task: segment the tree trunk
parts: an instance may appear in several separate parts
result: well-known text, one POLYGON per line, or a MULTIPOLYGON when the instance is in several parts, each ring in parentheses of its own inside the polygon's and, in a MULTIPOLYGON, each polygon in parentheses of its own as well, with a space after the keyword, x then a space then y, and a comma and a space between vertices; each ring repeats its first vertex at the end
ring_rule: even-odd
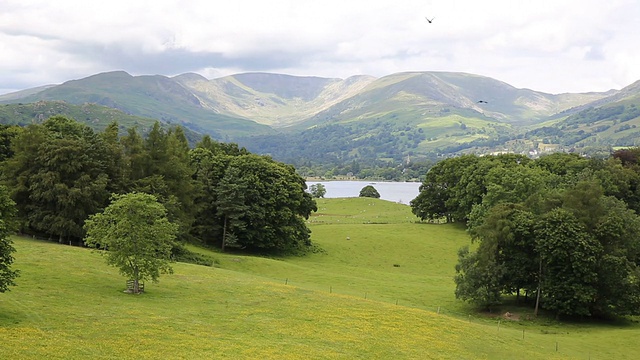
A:
POLYGON ((539 280, 536 298, 536 301, 534 313, 534 317, 537 317, 538 313, 540 298, 541 292, 542 272, 542 258, 540 258, 539 265, 539 280))
POLYGON ((140 293, 139 282, 139 274, 138 267, 134 267, 134 281, 133 292, 134 294, 138 294, 140 293))
POLYGON ((224 252, 225 248, 226 237, 227 229, 228 217, 226 214, 224 218, 223 233, 222 240, 221 251, 224 252))

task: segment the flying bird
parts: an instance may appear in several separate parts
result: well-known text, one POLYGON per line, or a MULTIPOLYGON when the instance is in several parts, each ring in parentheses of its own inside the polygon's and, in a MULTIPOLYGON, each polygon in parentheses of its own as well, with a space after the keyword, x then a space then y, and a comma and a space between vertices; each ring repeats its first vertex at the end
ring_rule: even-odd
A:
POLYGON ((432 23, 432 21, 436 18, 434 17, 430 19, 426 17, 424 18, 429 22, 427 23, 432 23))
POLYGON ((488 103, 488 102, 483 100, 479 100, 479 101, 476 102, 478 103, 488 103))

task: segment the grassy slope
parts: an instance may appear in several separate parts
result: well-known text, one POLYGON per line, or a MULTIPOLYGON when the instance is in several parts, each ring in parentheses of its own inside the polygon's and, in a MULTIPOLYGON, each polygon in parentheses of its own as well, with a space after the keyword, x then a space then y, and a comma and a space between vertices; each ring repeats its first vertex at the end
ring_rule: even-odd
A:
POLYGON ((177 263, 174 267, 176 274, 163 276, 159 284, 147 284, 147 293, 138 297, 122 293, 124 279, 97 254, 84 249, 18 238, 15 268, 22 270, 18 286, 0 297, 0 358, 22 359, 41 358, 63 359, 196 358, 326 359, 337 358, 477 359, 520 358, 543 359, 555 358, 632 359, 640 355, 635 342, 640 332, 639 326, 565 325, 526 321, 497 324, 497 320, 465 315, 469 308, 453 299, 453 268, 456 248, 469 242, 463 230, 456 226, 416 224, 407 206, 373 199, 330 199, 319 201, 319 213, 310 219, 314 241, 326 251, 300 258, 272 259, 216 253, 221 269, 177 263), (442 307, 439 315, 435 306, 442 307))

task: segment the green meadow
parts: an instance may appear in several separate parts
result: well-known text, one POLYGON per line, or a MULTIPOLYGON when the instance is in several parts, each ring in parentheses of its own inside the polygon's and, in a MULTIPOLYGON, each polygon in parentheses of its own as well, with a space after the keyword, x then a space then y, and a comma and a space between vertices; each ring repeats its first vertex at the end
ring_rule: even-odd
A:
POLYGON ((87 249, 18 237, 14 238, 16 250, 14 268, 21 270, 17 286, 0 296, 0 359, 420 359, 635 359, 640 357, 640 324, 636 321, 563 323, 544 317, 532 320, 530 309, 506 306, 491 313, 483 313, 455 299, 453 279, 457 248, 471 243, 464 229, 460 225, 418 223, 408 206, 375 199, 355 198, 351 199, 319 199, 318 210, 308 221, 318 251, 299 257, 258 257, 216 252, 196 247, 191 249, 212 255, 218 263, 215 268, 181 263, 174 263, 174 274, 162 276, 157 284, 147 283, 144 295, 124 294, 125 280, 96 253, 87 249), (507 310, 514 314, 508 319, 502 316, 507 310))

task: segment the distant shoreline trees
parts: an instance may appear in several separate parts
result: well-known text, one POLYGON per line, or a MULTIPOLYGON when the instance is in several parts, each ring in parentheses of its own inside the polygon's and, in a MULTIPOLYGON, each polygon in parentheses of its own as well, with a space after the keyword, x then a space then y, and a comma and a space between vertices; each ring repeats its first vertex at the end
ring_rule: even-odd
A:
POLYGON ((309 187, 309 192, 312 196, 314 198, 322 198, 325 196, 326 192, 326 188, 323 184, 319 183, 315 184, 314 184, 309 187))

